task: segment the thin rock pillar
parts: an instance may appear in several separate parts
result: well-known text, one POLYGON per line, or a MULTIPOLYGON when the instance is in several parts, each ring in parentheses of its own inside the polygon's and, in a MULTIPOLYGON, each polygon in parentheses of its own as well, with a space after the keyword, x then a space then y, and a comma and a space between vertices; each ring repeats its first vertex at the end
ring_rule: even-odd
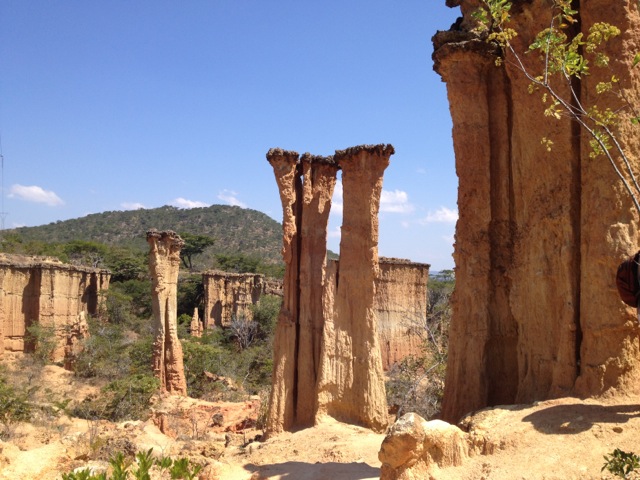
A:
POLYGON ((299 329, 298 340, 296 425, 301 426, 312 426, 314 422, 317 397, 316 383, 318 378, 324 321, 322 292, 324 287, 327 249, 327 227, 332 198, 337 176, 338 167, 332 157, 313 156, 307 153, 300 158, 303 174, 301 236, 301 252, 299 268, 299 329))
POLYGON ((152 304, 154 323, 153 366, 154 375, 161 380, 161 390, 178 395, 186 395, 187 393, 183 362, 183 354, 181 344, 177 334, 177 284, 180 261, 180 252, 185 242, 174 232, 150 230, 147 234, 147 241, 150 245, 149 266, 152 279, 152 304))
POLYGON ((267 154, 267 159, 273 168, 280 195, 283 211, 283 244, 282 253, 285 264, 285 270, 283 286, 283 303, 279 314, 274 341, 274 356, 272 390, 270 396, 265 433, 268 436, 292 429, 295 421, 295 398, 297 343, 297 333, 299 269, 300 196, 302 186, 297 152, 271 148, 267 154))
POLYGON ((332 320, 326 319, 320 376, 318 384, 318 420, 326 414, 341 421, 359 424, 377 431, 383 431, 388 423, 384 378, 374 308, 375 282, 378 271, 378 214, 384 172, 394 151, 391 145, 353 147, 343 151, 337 151, 334 157, 342 171, 342 180, 344 195, 343 220, 338 275, 339 279, 335 295, 335 313, 332 320))

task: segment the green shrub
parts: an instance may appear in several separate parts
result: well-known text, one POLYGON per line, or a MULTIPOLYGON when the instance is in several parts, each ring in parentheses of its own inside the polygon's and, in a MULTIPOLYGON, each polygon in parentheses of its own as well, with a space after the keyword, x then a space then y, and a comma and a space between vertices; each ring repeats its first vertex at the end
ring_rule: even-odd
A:
POLYGON ((74 369, 76 376, 87 378, 98 376, 109 379, 114 379, 128 373, 131 364, 127 351, 128 346, 125 340, 124 329, 121 325, 107 323, 100 320, 89 319, 89 335, 83 342, 83 348, 77 357, 74 369))
POLYGON ((133 480, 150 480, 152 471, 158 471, 161 478, 165 478, 164 473, 168 473, 170 479, 178 479, 191 480, 196 479, 198 474, 201 470, 202 466, 192 463, 186 458, 181 458, 173 460, 169 457, 163 457, 159 459, 153 459, 152 454, 153 448, 145 452, 138 452, 135 457, 135 469, 131 461, 127 460, 126 456, 121 452, 116 453, 110 460, 111 475, 109 476, 105 473, 93 475, 89 469, 87 469, 62 475, 62 480, 124 480, 128 479, 131 473, 133 480))
POLYGON ((609 456, 604 456, 605 462, 601 470, 602 471, 607 470, 613 474, 622 478, 628 478, 629 473, 640 467, 640 457, 634 453, 626 452, 616 448, 609 456))
POLYGON ((38 364, 45 365, 51 363, 52 356, 57 346, 57 338, 54 326, 44 326, 38 323, 33 323, 26 328, 25 342, 26 346, 26 350, 32 353, 32 357, 38 364))
POLYGON ((0 424, 4 428, 0 434, 0 438, 6 439, 9 435, 11 425, 17 422, 23 421, 27 421, 31 418, 32 408, 28 401, 28 392, 25 390, 17 389, 9 384, 3 370, 0 373, 0 424))
POLYGON ((147 374, 135 374, 125 376, 113 381, 102 389, 100 395, 90 395, 74 408, 72 412, 74 416, 89 420, 104 419, 116 422, 127 420, 136 420, 147 419, 151 396, 158 391, 160 384, 159 379, 147 374))

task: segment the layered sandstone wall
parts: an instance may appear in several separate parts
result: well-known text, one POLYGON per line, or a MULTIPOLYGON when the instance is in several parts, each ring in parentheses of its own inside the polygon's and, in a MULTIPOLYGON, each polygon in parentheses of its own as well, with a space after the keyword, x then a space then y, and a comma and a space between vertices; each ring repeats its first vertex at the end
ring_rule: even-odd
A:
POLYGON ((177 285, 180 262, 180 252, 185 243, 174 231, 165 231, 149 230, 146 236, 150 247, 149 258, 149 267, 152 283, 153 332, 154 337, 152 358, 154 375, 160 380, 161 389, 173 394, 187 396, 186 380, 184 371, 182 346, 177 333, 177 285))
POLYGON ((424 329, 427 312, 427 291, 429 272, 429 264, 417 263, 407 260, 381 257, 379 261, 379 273, 376 279, 376 293, 374 299, 374 309, 377 319, 377 326, 382 358, 382 364, 385 371, 393 365, 409 355, 416 355, 420 353, 422 341, 417 329, 424 329))
POLYGON ((0 254, 0 356, 4 350, 13 351, 27 351, 34 346, 25 344, 26 328, 34 324, 39 324, 45 327, 52 328, 57 338, 57 345, 53 353, 52 361, 61 361, 72 356, 77 342, 87 331, 86 316, 97 314, 103 291, 108 290, 110 274, 107 270, 90 268, 64 264, 53 258, 16 255, 0 254))
MULTIPOLYGON (((388 371, 391 366, 408 356, 420 354, 422 341, 419 330, 424 329, 427 312, 427 290, 430 265, 403 259, 380 257, 379 268, 375 283, 374 310, 383 370, 388 371)), ((337 275, 339 271, 339 260, 328 260, 325 287, 325 316, 333 316, 335 293, 337 286, 337 275)))
MULTIPOLYGON (((453 314, 442 417, 453 422, 466 412, 490 405, 527 402, 570 394, 597 395, 611 389, 640 388, 638 329, 632 313, 617 298, 613 278, 620 259, 638 248, 637 214, 608 162, 589 158, 589 138, 566 118, 558 120, 543 115, 545 107, 538 94, 528 94, 528 81, 508 58, 500 68, 494 64, 500 52, 471 32, 477 0, 448 0, 447 5, 461 7, 464 18, 448 32, 439 32, 434 38, 434 67, 447 84, 459 186, 455 253, 456 287, 452 300, 453 314), (546 136, 554 141, 550 153, 540 141, 546 136)), ((621 28, 623 35, 609 44, 611 71, 601 72, 594 68, 576 86, 582 100, 588 104, 596 83, 616 75, 632 104, 638 105, 640 71, 631 71, 628 64, 640 46, 638 7, 630 2, 615 3, 598 0, 581 3, 579 29, 584 32, 596 21, 607 21, 621 28)), ((517 32, 516 47, 521 52, 550 21, 548 2, 541 0, 515 1, 511 12, 517 32)), ((627 152, 638 152, 639 137, 631 133, 631 123, 623 122, 619 133, 627 152)), ((539 72, 542 66, 535 55, 522 55, 526 65, 539 72)), ((615 110, 620 105, 612 98, 606 100, 615 110)))
POLYGON ((267 283, 263 275, 251 273, 240 274, 217 271, 210 271, 203 274, 205 312, 204 321, 204 328, 208 329, 216 327, 226 327, 230 325, 233 319, 242 317, 252 319, 253 314, 250 306, 257 304, 261 296, 267 292, 267 283))

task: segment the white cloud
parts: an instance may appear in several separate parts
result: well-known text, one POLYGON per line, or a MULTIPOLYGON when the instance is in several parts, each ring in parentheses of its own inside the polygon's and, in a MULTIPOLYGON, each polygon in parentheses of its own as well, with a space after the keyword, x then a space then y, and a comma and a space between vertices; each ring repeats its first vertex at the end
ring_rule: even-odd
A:
POLYGON ((16 198, 27 201, 39 203, 43 203, 50 206, 55 206, 64 205, 64 201, 54 192, 45 190, 38 186, 26 186, 15 184, 10 187, 8 198, 16 198))
POLYGON ((342 216, 343 210, 343 192, 342 183, 339 179, 335 185, 332 199, 331 210, 331 215, 342 216))
POLYGON ((423 175, 427 173, 427 170, 424 168, 420 167, 416 169, 416 173, 423 175))
POLYGON ((328 233, 328 237, 331 238, 340 238, 341 236, 341 228, 338 226, 333 229, 334 230, 329 230, 328 233))
POLYGON ((199 208, 208 207, 209 204, 199 201, 190 200, 180 197, 178 197, 171 202, 171 205, 180 208, 184 209, 199 208))
MULTIPOLYGON (((414 206, 409 203, 407 193, 399 190, 390 191, 384 190, 381 192, 380 205, 380 212, 397 213, 409 213, 414 210, 414 206)), ((342 183, 339 179, 336 183, 332 199, 331 214, 337 216, 343 216, 343 188, 342 183)))
POLYGON ((442 207, 434 212, 430 211, 426 217, 419 222, 423 224, 430 223, 455 223, 458 218, 458 214, 457 210, 452 210, 446 207, 442 207))
POLYGON ((124 209, 127 210, 132 210, 145 209, 146 207, 142 203, 136 202, 124 202, 119 205, 124 209))
POLYGON ((218 199, 228 203, 229 205, 234 206, 238 206, 242 208, 247 208, 247 205, 239 200, 237 197, 238 193, 237 192, 225 189, 219 192, 217 196, 218 199))
POLYGON ((406 192, 399 190, 390 191, 382 190, 380 202, 380 212, 399 213, 409 213, 413 211, 414 207, 408 200, 408 195, 406 192))

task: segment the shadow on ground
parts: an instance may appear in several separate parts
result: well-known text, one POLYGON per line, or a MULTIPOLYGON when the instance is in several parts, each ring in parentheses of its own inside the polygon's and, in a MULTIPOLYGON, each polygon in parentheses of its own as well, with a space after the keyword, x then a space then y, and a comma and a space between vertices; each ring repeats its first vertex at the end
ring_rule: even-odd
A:
POLYGON ((355 480, 378 479, 380 475, 380 469, 372 467, 365 463, 339 463, 335 462, 321 463, 296 462, 292 461, 283 463, 260 465, 261 466, 250 464, 243 467, 251 473, 259 472, 260 476, 260 480, 265 480, 275 478, 290 480, 355 480))
POLYGON ((524 417, 522 421, 531 423, 535 429, 542 433, 555 434, 576 434, 590 429, 593 425, 605 423, 622 424, 627 423, 630 419, 640 417, 640 405, 587 405, 578 403, 569 405, 556 405, 541 409, 524 417))

